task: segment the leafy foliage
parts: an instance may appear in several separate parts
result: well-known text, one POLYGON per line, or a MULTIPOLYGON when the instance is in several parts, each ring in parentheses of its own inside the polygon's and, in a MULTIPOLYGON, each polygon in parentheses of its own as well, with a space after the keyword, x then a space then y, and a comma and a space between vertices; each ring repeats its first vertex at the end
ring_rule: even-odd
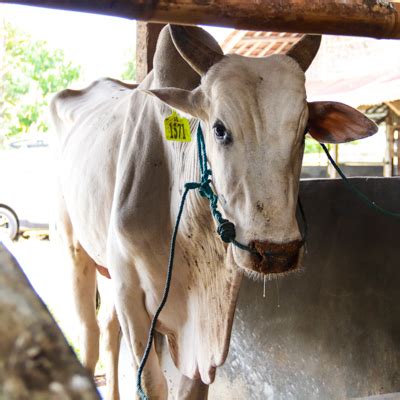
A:
POLYGON ((46 41, 40 40, 33 40, 31 36, 18 30, 7 22, 0 29, 0 56, 2 60, 0 68, 0 137, 15 135, 33 130, 44 132, 49 129, 47 110, 51 94, 63 89, 79 78, 80 74, 80 68, 65 60, 64 53, 61 49, 50 49, 46 41))
POLYGON ((121 75, 122 80, 135 81, 136 77, 136 64, 135 57, 134 55, 128 59, 130 60, 126 62, 124 70, 121 75))
POLYGON ((307 154, 321 153, 321 147, 318 142, 314 139, 308 134, 307 134, 305 138, 305 148, 304 152, 307 154))

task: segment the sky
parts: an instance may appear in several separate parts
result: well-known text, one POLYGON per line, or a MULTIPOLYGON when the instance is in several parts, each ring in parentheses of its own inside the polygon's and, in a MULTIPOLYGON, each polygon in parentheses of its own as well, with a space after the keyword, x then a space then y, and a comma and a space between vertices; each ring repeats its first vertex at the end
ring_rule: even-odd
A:
MULTIPOLYGON (((136 22, 132 20, 86 13, 82 13, 6 4, 1 4, 0 9, 0 14, 3 18, 24 31, 31 34, 33 38, 46 40, 51 47, 63 49, 68 59, 83 66, 83 82, 88 83, 103 76, 119 77, 130 57, 134 56, 136 31, 136 22)), ((222 40, 230 31, 229 29, 215 28, 207 28, 218 40, 222 40)))
POLYGON ((32 35, 33 38, 46 40, 52 48, 63 48, 67 58, 83 66, 84 70, 84 78, 89 81, 104 76, 119 76, 124 65, 134 53, 136 25, 134 21, 92 14, 61 11, 7 4, 1 7, 1 13, 5 20, 10 22, 22 30, 32 35))

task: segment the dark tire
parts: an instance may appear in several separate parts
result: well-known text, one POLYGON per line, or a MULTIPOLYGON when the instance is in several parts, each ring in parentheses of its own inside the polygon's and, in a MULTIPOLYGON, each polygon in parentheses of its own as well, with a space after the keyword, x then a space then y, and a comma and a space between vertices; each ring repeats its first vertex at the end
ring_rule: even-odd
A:
POLYGON ((12 240, 17 239, 19 231, 19 222, 17 217, 15 213, 9 208, 5 206, 0 206, 0 235, 2 231, 12 240))

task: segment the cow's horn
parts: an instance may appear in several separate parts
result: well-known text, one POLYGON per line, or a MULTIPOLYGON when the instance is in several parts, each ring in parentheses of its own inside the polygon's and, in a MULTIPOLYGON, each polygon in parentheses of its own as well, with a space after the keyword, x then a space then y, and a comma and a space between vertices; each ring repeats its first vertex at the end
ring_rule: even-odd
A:
POLYGON ((298 63, 304 72, 306 71, 316 55, 320 46, 321 40, 321 35, 305 35, 302 39, 291 48, 286 54, 298 62, 298 63))
POLYGON ((209 68, 218 62, 224 57, 221 49, 218 44, 212 36, 202 29, 197 27, 191 27, 175 25, 170 25, 169 27, 171 36, 175 46, 181 55, 186 61, 196 72, 202 76, 207 72, 209 68))

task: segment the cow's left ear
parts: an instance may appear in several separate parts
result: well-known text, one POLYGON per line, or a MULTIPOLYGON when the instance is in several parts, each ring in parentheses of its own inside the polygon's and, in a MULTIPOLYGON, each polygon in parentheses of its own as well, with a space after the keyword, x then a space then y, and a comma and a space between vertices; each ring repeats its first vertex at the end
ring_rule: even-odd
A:
POLYGON ((142 89, 142 91, 148 94, 152 95, 156 97, 163 102, 173 108, 197 118, 204 119, 204 98, 203 94, 200 90, 196 89, 192 91, 182 89, 174 88, 163 88, 161 89, 142 89))
POLYGON ((367 137, 375 134, 378 130, 377 125, 372 121, 366 117, 360 112, 350 106, 336 102, 308 102, 309 113, 308 130, 311 136, 318 141, 324 143, 343 143, 367 137))

